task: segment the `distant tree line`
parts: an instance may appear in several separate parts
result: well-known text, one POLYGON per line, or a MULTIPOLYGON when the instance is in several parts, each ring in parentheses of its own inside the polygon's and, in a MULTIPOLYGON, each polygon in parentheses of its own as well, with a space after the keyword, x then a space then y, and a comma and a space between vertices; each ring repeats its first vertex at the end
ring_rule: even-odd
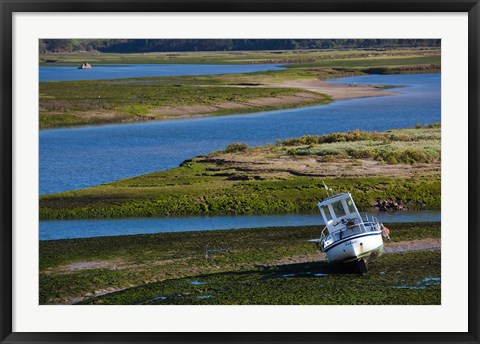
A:
POLYGON ((213 51, 271 50, 325 49, 350 49, 354 48, 375 49, 409 47, 440 47, 441 41, 437 39, 316 39, 199 39, 41 39, 39 43, 39 49, 41 53, 52 52, 62 52, 93 51, 123 53, 148 52, 213 51))

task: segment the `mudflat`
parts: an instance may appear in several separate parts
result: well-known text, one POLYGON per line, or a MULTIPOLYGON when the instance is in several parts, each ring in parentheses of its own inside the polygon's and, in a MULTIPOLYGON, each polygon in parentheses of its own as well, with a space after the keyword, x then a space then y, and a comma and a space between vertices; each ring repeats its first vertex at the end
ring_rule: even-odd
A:
POLYGON ((47 241, 40 241, 40 304, 69 304, 76 303, 101 304, 141 304, 160 296, 167 296, 168 299, 157 299, 170 304, 196 304, 200 302, 222 304, 318 304, 340 303, 351 304, 407 304, 438 303, 440 294, 439 284, 427 285, 422 280, 440 276, 440 223, 392 223, 386 225, 390 228, 392 241, 385 243, 385 254, 370 264, 370 269, 366 276, 361 277, 327 263, 315 245, 307 240, 320 236, 321 226, 285 227, 159 234, 47 241), (359 287, 351 290, 352 300, 339 300, 326 297, 340 288, 351 288, 353 283, 359 287), (318 284, 326 284, 326 294, 309 292, 319 288, 318 284), (372 292, 364 293, 365 279, 372 288, 372 292), (281 301, 282 294, 299 296, 281 301), (196 297, 214 295, 211 300, 196 297))

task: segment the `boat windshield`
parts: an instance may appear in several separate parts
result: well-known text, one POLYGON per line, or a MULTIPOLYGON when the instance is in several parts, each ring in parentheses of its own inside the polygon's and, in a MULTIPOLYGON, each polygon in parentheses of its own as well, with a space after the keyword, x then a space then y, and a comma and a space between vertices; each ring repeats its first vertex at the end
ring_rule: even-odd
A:
POLYGON ((323 206, 322 209, 324 213, 326 222, 327 223, 333 219, 333 218, 328 207, 329 206, 323 206))
POLYGON ((333 209, 335 217, 337 218, 345 216, 346 214, 345 210, 341 201, 336 201, 338 202, 333 202, 331 205, 333 209))
POLYGON ((349 213, 355 214, 356 212, 355 205, 354 207, 353 200, 351 198, 347 198, 349 199, 346 199, 346 202, 349 213))

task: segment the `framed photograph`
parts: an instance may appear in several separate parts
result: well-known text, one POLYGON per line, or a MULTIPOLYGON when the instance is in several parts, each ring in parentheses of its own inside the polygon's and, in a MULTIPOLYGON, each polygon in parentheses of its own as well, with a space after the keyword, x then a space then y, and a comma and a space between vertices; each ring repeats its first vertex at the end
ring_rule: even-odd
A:
POLYGON ((143 2, 85 1, 1 1, 1 77, 2 131, 1 168, 0 343, 75 342, 135 343, 204 342, 440 342, 479 343, 478 168, 479 0, 462 2, 316 1, 143 2))

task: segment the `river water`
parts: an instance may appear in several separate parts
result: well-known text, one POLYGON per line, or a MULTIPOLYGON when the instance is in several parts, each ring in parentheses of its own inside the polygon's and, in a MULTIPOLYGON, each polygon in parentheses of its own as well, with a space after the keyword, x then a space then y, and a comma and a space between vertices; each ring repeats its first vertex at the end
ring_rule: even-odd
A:
POLYGON ((214 74, 230 74, 245 73, 272 70, 280 70, 284 68, 274 64, 240 64, 236 65, 232 64, 227 65, 187 64, 116 64, 114 65, 98 65, 91 69, 86 69, 82 70, 75 66, 40 66, 39 71, 39 78, 40 82, 49 81, 88 80, 147 77, 172 76, 207 75, 214 74))
MULTIPOLYGON (((322 227, 323 221, 320 215, 271 215, 267 216, 229 216, 207 217, 188 217, 154 218, 114 219, 90 220, 56 220, 40 222, 40 240, 50 240, 109 236, 174 232, 180 232, 250 228, 256 228, 315 225, 319 227, 319 235, 322 227)), ((417 211, 419 212, 373 213, 373 215, 383 222, 440 222, 440 211, 417 211)))
MULTIPOLYGON (((419 123, 426 124, 441 121, 440 94, 441 74, 420 74, 416 75, 377 75, 336 79, 330 81, 340 83, 394 85, 403 87, 394 89, 396 95, 337 101, 327 105, 295 109, 187 120, 139 123, 44 130, 40 131, 40 195, 83 188, 156 171, 177 167, 184 160, 225 147, 232 142, 244 142, 250 145, 262 145, 272 143, 276 140, 307 135, 319 135, 339 131, 358 129, 372 131, 381 131, 394 128, 412 127, 419 123)), ((40 240, 45 240, 186 231, 309 225, 321 225, 321 217, 317 215, 274 215, 270 216, 243 216, 94 220, 40 221, 40 240)), ((440 221, 440 212, 385 213, 375 214, 381 221, 390 222, 440 221)), ((51 71, 46 67, 41 67, 40 71, 42 80, 54 80, 57 70, 51 71)), ((185 65, 171 66, 170 75, 190 75, 183 69, 185 65)), ((217 69, 205 70, 203 74, 235 72, 217 69)), ((116 77, 153 76, 157 74, 141 75, 120 74, 116 77)), ((79 71, 70 70, 68 78, 79 71)), ((105 71, 113 78, 112 71, 105 71)))
POLYGON ((151 122, 44 130, 40 130, 40 195, 88 187, 124 178, 177 167, 184 160, 225 147, 231 142, 243 142, 249 145, 262 145, 272 143, 276 140, 307 135, 319 135, 339 131, 357 130, 380 131, 395 128, 413 127, 418 123, 425 124, 440 121, 440 74, 419 74, 415 75, 380 75, 338 79, 332 82, 385 84, 406 86, 394 89, 397 95, 336 101, 330 104, 305 108, 186 120, 151 122))

